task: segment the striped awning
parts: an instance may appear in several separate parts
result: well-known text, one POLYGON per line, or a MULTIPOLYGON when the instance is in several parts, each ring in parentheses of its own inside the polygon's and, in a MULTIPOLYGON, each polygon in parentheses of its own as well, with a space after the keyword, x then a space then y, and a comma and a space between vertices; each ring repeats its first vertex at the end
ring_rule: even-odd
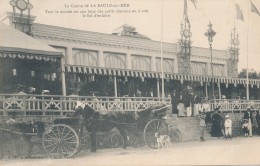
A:
MULTIPOLYGON (((122 69, 115 69, 101 68, 89 67, 79 66, 65 65, 65 72, 68 73, 80 73, 84 74, 101 75, 116 76, 137 77, 142 78, 140 77, 147 78, 155 78, 160 79, 162 73, 160 72, 139 71, 138 71, 122 69)), ((186 81, 207 82, 211 82, 212 78, 212 77, 208 76, 196 75, 189 75, 174 73, 164 73, 164 77, 165 79, 176 80, 186 81)), ((247 83, 246 79, 242 78, 238 78, 218 77, 214 77, 213 80, 215 83, 236 84, 236 85, 241 84, 245 84, 247 83)), ((255 85, 259 86, 260 84, 260 80, 249 79, 249 84, 251 85, 255 85)))
POLYGON ((0 52, 0 58, 7 58, 5 57, 12 58, 27 59, 32 59, 41 60, 48 61, 57 62, 59 57, 44 55, 40 55, 32 54, 24 53, 8 52, 0 52))

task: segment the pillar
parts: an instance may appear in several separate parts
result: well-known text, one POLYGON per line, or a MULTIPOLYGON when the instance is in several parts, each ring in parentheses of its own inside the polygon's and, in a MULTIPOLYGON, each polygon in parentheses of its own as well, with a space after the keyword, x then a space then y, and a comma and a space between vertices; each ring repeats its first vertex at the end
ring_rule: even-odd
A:
POLYGON ((219 93, 219 99, 221 99, 221 85, 222 84, 218 83, 219 93))
POLYGON ((211 76, 211 63, 209 62, 207 62, 207 67, 206 65, 207 70, 205 71, 207 71, 206 75, 209 76, 211 76))
POLYGON ((66 96, 66 88, 65 73, 65 65, 64 67, 65 61, 65 57, 62 57, 61 60, 61 77, 62 91, 62 95, 65 96, 66 96))
POLYGON ((151 71, 156 71, 157 70, 156 67, 156 59, 154 55, 151 57, 151 71))
POLYGON ((117 79, 115 75, 114 77, 114 92, 116 98, 117 96, 117 79))
POLYGON ((160 81, 161 80, 157 79, 157 97, 160 97, 160 81))
POLYGON ((131 54, 130 53, 126 53, 126 58, 125 62, 126 66, 126 69, 132 69, 132 61, 131 54))
POLYGON ((208 95, 207 82, 205 84, 205 92, 206 94, 205 95, 208 100, 208 95))
POLYGON ((98 62, 98 67, 105 67, 105 63, 104 59, 105 59, 103 54, 103 50, 99 50, 98 53, 98 58, 97 56, 98 62))
POLYGON ((72 64, 71 65, 75 62, 73 62, 73 51, 72 47, 67 47, 66 50, 66 61, 64 58, 64 63, 68 64, 72 64))

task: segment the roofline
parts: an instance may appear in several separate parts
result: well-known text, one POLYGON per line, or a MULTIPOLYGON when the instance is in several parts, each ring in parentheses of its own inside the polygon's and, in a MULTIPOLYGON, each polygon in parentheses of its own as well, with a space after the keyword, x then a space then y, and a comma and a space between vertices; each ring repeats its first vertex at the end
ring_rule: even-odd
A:
POLYGON ((0 46, 0 52, 14 52, 33 54, 46 56, 47 55, 55 56, 59 57, 63 57, 65 55, 61 54, 63 53, 58 51, 56 52, 47 51, 39 50, 26 49, 22 48, 8 47, 6 47, 0 46))
MULTIPOLYGON (((125 38, 139 40, 141 40, 153 42, 162 42, 160 41, 159 41, 151 39, 148 37, 149 39, 140 38, 134 37, 125 36, 113 35, 111 32, 111 34, 99 32, 91 31, 84 30, 80 29, 76 29, 64 27, 53 25, 45 24, 37 23, 33 23, 33 25, 35 24, 36 26, 39 25, 54 27, 59 28, 66 30, 71 30, 80 32, 85 33, 90 33, 99 35, 114 36, 112 37, 125 38)), ((168 44, 172 44, 176 45, 177 43, 164 42, 162 43, 168 44)))

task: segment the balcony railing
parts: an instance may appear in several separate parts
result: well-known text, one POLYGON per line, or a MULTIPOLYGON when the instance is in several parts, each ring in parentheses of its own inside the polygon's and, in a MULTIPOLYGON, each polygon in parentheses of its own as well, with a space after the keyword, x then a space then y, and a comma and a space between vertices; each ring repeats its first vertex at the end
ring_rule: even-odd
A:
POLYGON ((244 111, 249 107, 254 111, 258 110, 258 109, 260 106, 260 100, 239 100, 232 99, 228 100, 210 100, 211 110, 214 110, 214 108, 219 107, 221 112, 225 111, 238 112, 244 111))
POLYGON ((69 96, 58 96, 36 95, 24 95, 4 94, 0 94, 0 116, 4 116, 9 115, 13 112, 16 112, 16 115, 32 115, 51 116, 55 115, 59 116, 63 116, 70 112, 73 112, 77 102, 81 102, 100 112, 121 111, 139 111, 145 109, 154 105, 161 104, 163 103, 167 105, 171 105, 171 99, 169 98, 134 97, 99 97, 81 96, 77 97, 69 96))

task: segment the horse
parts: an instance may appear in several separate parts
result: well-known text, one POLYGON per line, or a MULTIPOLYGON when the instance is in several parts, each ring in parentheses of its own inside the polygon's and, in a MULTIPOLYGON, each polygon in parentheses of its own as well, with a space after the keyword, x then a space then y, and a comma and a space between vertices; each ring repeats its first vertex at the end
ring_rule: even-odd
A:
POLYGON ((82 116, 84 121, 82 124, 90 134, 91 144, 91 152, 96 152, 96 133, 99 132, 108 132, 114 128, 117 128, 121 135, 124 141, 123 145, 123 149, 127 149, 127 143, 128 133, 132 131, 134 135, 138 135, 139 129, 143 130, 147 122, 151 119, 156 115, 153 110, 162 106, 151 107, 139 112, 125 111, 127 112, 112 112, 105 115, 103 115, 96 111, 88 105, 85 104, 80 102, 77 102, 77 104, 75 108, 75 116, 82 116))
POLYGON ((85 104, 78 104, 78 101, 77 104, 75 108, 75 116, 81 116, 83 117, 83 121, 82 125, 84 125, 86 129, 90 134, 91 146, 91 152, 96 152, 97 149, 96 144, 96 133, 99 132, 108 132, 115 128, 119 131, 124 141, 123 146, 125 150, 127 146, 127 133, 125 129, 126 124, 127 125, 133 125, 132 121, 133 119, 128 117, 127 115, 120 112, 111 113, 104 115, 102 115, 89 106, 85 104))
POLYGON ((1 158, 5 157, 4 156, 4 145, 7 141, 11 139, 13 142, 14 140, 15 146, 16 156, 20 156, 18 146, 20 146, 20 142, 19 141, 23 139, 27 144, 28 146, 28 152, 27 157, 31 157, 34 144, 32 141, 33 133, 37 133, 37 136, 41 138, 45 130, 45 126, 44 122, 38 121, 18 122, 15 120, 11 118, 5 123, 2 123, 0 126, 1 127, 0 132, 0 140, 1 158))

